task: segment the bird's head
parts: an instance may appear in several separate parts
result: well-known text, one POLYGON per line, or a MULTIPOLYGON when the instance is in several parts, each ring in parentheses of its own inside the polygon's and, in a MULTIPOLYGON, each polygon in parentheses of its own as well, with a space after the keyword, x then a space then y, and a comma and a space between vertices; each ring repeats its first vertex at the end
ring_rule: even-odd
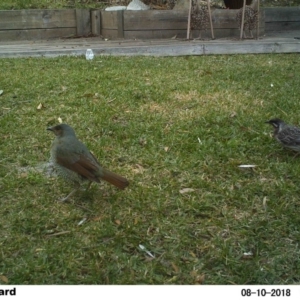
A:
POLYGON ((285 124, 286 123, 282 120, 278 118, 274 118, 276 119, 272 119, 264 123, 268 123, 272 125, 276 131, 280 131, 285 124))
POLYGON ((48 126, 47 130, 51 131, 58 137, 71 136, 75 136, 75 130, 74 132, 73 128, 66 124, 60 124, 55 126, 49 127, 48 126))

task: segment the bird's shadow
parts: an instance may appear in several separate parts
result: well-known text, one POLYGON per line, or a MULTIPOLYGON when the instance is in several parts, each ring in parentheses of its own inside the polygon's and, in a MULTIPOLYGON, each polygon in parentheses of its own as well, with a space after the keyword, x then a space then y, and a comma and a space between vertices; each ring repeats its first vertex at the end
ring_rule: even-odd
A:
POLYGON ((111 203, 114 202, 114 196, 116 192, 111 188, 104 185, 92 185, 89 189, 83 188, 78 190, 76 194, 70 199, 64 202, 69 204, 74 205, 85 211, 87 211, 93 215, 94 213, 95 215, 95 204, 98 208, 99 205, 113 204, 111 203))
POLYGON ((287 149, 279 149, 279 151, 274 151, 269 153, 267 156, 268 159, 273 158, 271 159, 275 158, 281 161, 285 161, 287 159, 285 158, 292 159, 300 159, 300 153, 298 153, 294 151, 287 149))

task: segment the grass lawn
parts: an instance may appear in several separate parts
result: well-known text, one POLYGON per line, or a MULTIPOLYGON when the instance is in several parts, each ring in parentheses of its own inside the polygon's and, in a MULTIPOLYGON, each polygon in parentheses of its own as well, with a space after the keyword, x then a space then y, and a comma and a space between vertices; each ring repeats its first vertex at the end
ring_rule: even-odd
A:
POLYGON ((0 282, 11 284, 286 284, 300 283, 300 204, 299 200, 300 160, 291 151, 285 150, 272 138, 270 125, 263 123, 273 117, 280 117, 289 123, 300 124, 299 54, 274 55, 199 56, 158 58, 150 57, 97 57, 89 62, 83 57, 1 59, 0 88, 3 92, 0 98, 0 190, 1 196, 0 247, 0 282), (89 147, 104 166, 128 178, 130 185, 126 190, 120 191, 106 183, 92 185, 91 190, 78 192, 67 204, 56 201, 71 191, 72 186, 58 178, 46 176, 42 167, 49 159, 50 146, 54 136, 45 128, 58 123, 58 118, 74 127, 78 137, 89 147), (240 169, 239 164, 256 164, 255 169, 240 169), (154 258, 139 248, 140 244, 153 254, 154 258))

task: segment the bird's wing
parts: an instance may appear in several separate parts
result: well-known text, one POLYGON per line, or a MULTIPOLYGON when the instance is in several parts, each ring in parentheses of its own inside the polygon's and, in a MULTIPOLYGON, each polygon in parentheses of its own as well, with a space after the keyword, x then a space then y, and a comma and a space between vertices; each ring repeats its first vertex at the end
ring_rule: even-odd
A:
POLYGON ((82 176, 83 177, 95 182, 100 182, 98 178, 95 174, 98 170, 98 166, 96 165, 85 157, 86 156, 80 155, 76 161, 74 162, 67 159, 63 157, 59 156, 57 156, 57 163, 68 169, 69 169, 82 176))
POLYGON ((279 131, 278 137, 282 143, 288 146, 289 145, 300 145, 300 129, 296 127, 289 127, 284 130, 280 132, 279 131))
POLYGON ((58 143, 56 151, 56 162, 67 169, 71 170, 85 178, 86 178, 92 181, 99 182, 99 178, 95 175, 98 170, 98 164, 91 155, 90 159, 85 153, 90 153, 87 149, 82 143, 80 147, 78 147, 82 150, 76 151, 73 148, 70 152, 69 145, 67 149, 63 146, 63 144, 58 143))

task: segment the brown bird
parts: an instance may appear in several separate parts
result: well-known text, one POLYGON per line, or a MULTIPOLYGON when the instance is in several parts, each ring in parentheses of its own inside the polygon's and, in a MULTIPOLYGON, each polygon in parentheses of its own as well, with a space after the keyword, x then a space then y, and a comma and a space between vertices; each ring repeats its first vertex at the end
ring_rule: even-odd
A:
POLYGON ((270 120, 266 122, 272 125, 274 129, 274 135, 275 139, 285 147, 293 150, 297 152, 300 152, 300 128, 290 125, 286 124, 283 120, 276 118, 270 120))
POLYGON ((85 181, 89 181, 88 188, 92 182, 100 183, 101 178, 102 179, 112 184, 120 189, 126 188, 130 183, 123 177, 107 170, 102 167, 94 156, 83 143, 78 140, 74 131, 73 128, 66 124, 60 124, 46 129, 54 133, 56 137, 53 142, 51 149, 51 160, 58 174, 59 175, 68 181, 74 184, 75 188, 69 195, 60 201, 65 201, 75 193, 79 189, 81 184, 85 181))
MULTIPOLYGON (((244 38, 247 38, 246 33, 246 31, 249 31, 251 40, 253 38, 253 34, 252 32, 257 26, 258 13, 257 9, 253 8, 249 6, 246 6, 245 9, 244 21, 244 25, 243 34, 244 38)), ((243 7, 239 9, 236 16, 236 21, 237 21, 239 25, 239 29, 241 29, 242 25, 242 15, 243 7)))
POLYGON ((201 30, 202 30, 206 31, 208 28, 210 20, 209 18, 209 14, 208 7, 199 4, 198 0, 192 0, 191 19, 191 29, 199 29, 199 35, 198 39, 201 39, 201 30))

